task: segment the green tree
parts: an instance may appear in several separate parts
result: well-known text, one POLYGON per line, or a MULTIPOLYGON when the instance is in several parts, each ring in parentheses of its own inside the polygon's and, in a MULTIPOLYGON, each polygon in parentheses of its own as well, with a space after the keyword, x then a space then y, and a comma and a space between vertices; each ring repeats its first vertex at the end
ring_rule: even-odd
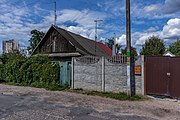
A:
POLYGON ((3 64, 5 64, 9 62, 11 62, 16 59, 26 60, 25 59, 27 58, 18 51, 13 51, 11 52, 2 54, 0 57, 1 60, 3 64))
POLYGON ((165 51, 165 46, 163 40, 160 39, 156 37, 153 36, 149 38, 142 47, 142 48, 140 52, 141 55, 154 56, 163 55, 165 51))
MULTIPOLYGON (((106 47, 107 46, 112 50, 113 49, 114 41, 113 39, 108 39, 108 42, 105 43, 106 47)), ((118 44, 115 45, 117 51, 116 52, 118 53, 122 46, 118 44)))
POLYGON ((114 43, 113 39, 108 39, 108 42, 105 43, 106 47, 107 46, 112 50, 114 43))
POLYGON ((177 42, 172 43, 169 47, 169 51, 175 55, 178 56, 180 56, 180 40, 175 41, 177 42))
MULTIPOLYGON (((137 48, 131 47, 131 54, 135 56, 137 56, 138 55, 136 49, 137 48)), ((123 53, 121 54, 126 55, 127 49, 127 47, 126 47, 120 51, 123 53)))
POLYGON ((28 48, 29 53, 31 53, 35 48, 38 44, 45 34, 44 32, 36 30, 32 30, 31 33, 32 36, 31 37, 29 41, 30 42, 30 46, 28 48))

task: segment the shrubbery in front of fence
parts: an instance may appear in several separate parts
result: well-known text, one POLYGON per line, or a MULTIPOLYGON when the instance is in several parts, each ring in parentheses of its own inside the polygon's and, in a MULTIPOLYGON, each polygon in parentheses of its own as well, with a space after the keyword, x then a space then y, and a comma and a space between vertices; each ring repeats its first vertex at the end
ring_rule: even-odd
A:
POLYGON ((17 58, 10 61, 5 64, 0 64, 0 80, 8 83, 20 85, 25 85, 37 87, 42 87, 49 88, 53 90, 52 86, 56 87, 58 90, 58 86, 61 87, 59 80, 59 65, 58 65, 55 63, 50 62, 50 61, 47 56, 32 56, 34 57, 26 58, 17 58))

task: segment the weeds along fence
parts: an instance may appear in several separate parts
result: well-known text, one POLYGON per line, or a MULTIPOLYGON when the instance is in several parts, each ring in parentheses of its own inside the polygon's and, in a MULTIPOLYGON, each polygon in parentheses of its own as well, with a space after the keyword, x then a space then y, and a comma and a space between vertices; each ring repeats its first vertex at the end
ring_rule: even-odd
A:
POLYGON ((87 56, 81 57, 77 57, 73 58, 72 63, 73 70, 72 73, 72 87, 75 88, 80 88, 92 90, 103 91, 123 92, 126 92, 127 86, 127 73, 126 60, 126 56, 122 55, 120 56, 109 57, 107 58, 103 57, 87 56))

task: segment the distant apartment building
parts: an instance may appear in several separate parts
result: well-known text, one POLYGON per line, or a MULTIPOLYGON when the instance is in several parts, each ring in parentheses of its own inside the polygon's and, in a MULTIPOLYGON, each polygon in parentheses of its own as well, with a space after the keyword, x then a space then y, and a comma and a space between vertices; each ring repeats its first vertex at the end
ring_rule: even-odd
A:
POLYGON ((10 53, 8 52, 19 50, 19 42, 14 40, 6 40, 8 41, 3 41, 3 53, 10 53))

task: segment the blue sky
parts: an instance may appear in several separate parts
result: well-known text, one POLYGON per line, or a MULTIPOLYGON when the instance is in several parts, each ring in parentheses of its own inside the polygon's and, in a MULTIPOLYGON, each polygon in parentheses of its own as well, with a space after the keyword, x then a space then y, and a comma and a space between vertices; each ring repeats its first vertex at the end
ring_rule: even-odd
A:
MULTIPOLYGON (((125 0, 56 0, 57 4, 57 24, 58 26, 94 40, 95 29, 94 31, 95 24, 93 20, 98 19, 104 20, 98 24, 98 39, 103 40, 114 37, 113 36, 115 32, 117 37, 117 42, 122 45, 126 45, 125 28, 126 23, 125 18, 125 0)), ((144 42, 151 36, 156 36, 164 40, 165 44, 168 45, 175 41, 176 39, 180 38, 180 0, 131 0, 131 21, 132 45, 139 50, 144 42)), ((30 31, 34 29, 40 30, 46 32, 50 26, 54 23, 54 0, 0 0, 0 52, 2 52, 2 40, 7 40, 12 39, 19 40, 21 44, 28 46, 29 45, 28 41, 30 37, 30 31)))

